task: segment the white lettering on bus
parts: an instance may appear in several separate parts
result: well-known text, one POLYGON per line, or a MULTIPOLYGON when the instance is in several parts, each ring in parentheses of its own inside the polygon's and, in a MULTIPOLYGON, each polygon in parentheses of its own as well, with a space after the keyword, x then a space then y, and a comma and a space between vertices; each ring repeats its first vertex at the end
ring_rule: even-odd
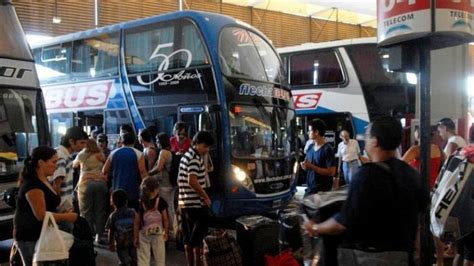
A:
POLYGON ((72 85, 65 86, 45 87, 44 89, 45 105, 48 110, 63 109, 88 108, 96 108, 100 107, 105 108, 112 83, 112 80, 100 83, 72 85))
POLYGON ((244 83, 240 85, 239 92, 240 95, 257 96, 270 97, 281 99, 288 101, 290 100, 290 96, 289 92, 279 88, 269 87, 263 86, 265 85, 260 86, 257 86, 251 85, 247 83, 244 83))
POLYGON ((149 82, 144 82, 141 75, 137 77, 138 82, 142 85, 148 85, 153 84, 158 81, 162 81, 158 85, 167 85, 170 83, 177 84, 172 81, 179 81, 191 79, 202 78, 200 73, 193 74, 187 73, 183 70, 175 74, 159 73, 165 71, 169 69, 170 62, 172 57, 178 54, 182 53, 186 54, 186 61, 185 68, 187 68, 191 65, 192 61, 192 54, 190 50, 184 49, 179 49, 169 54, 159 53, 159 49, 171 47, 173 46, 173 42, 169 42, 171 43, 160 44, 156 47, 149 59, 150 61, 156 58, 162 58, 163 60, 159 65, 157 70, 158 74, 157 78, 149 82))

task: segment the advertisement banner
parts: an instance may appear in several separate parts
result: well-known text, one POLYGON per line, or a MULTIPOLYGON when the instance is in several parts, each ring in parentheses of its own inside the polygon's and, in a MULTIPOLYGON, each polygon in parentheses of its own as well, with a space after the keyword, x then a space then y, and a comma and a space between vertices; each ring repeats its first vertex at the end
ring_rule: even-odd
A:
POLYGON ((81 83, 47 87, 42 88, 44 96, 46 108, 48 113, 69 112, 73 112, 98 109, 106 109, 107 104, 113 83, 113 80, 101 80, 103 81, 81 83))
POLYGON ((451 32, 466 33, 472 35, 473 31, 472 26, 473 26, 473 22, 474 0, 436 0, 436 15, 435 32, 451 32))
POLYGON ((431 18, 431 0, 378 0, 377 3, 378 35, 378 44, 385 45, 418 38, 427 35, 431 32, 431 27, 432 23, 431 18))

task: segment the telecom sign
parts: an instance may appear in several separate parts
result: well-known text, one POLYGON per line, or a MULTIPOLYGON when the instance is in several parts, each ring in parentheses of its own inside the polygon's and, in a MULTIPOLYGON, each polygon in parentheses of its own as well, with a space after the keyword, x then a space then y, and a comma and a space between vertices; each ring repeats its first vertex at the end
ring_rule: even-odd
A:
POLYGON ((378 35, 378 41, 380 45, 386 45, 390 44, 422 37, 429 34, 431 31, 431 0, 377 0, 378 35))
POLYGON ((474 0, 436 0, 436 32, 449 32, 466 33, 472 36, 473 30, 472 28, 473 24, 474 0))

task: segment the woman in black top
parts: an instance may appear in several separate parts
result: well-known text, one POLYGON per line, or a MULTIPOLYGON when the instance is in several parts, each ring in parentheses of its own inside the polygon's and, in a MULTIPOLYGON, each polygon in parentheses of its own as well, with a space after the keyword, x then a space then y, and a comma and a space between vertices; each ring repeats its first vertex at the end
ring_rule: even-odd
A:
POLYGON ((48 182, 47 177, 52 175, 56 169, 56 164, 58 160, 58 156, 56 150, 46 146, 41 146, 34 149, 31 156, 25 159, 23 171, 20 176, 21 180, 14 220, 14 227, 13 234, 18 248, 22 257, 23 265, 28 266, 32 265, 34 250, 36 242, 39 239, 42 227, 42 222, 45 216, 46 211, 52 212, 56 222, 60 222, 65 221, 73 223, 77 218, 77 214, 72 212, 66 213, 55 213, 57 208, 60 203, 60 196, 56 194, 53 188, 48 182))

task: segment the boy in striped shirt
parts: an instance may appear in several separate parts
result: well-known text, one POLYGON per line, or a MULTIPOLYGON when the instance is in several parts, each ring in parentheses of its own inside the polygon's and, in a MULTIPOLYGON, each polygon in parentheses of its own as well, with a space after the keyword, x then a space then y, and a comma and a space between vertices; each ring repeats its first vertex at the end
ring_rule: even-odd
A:
POLYGON ((211 205, 211 201, 204 189, 205 185, 205 179, 206 169, 203 158, 209 151, 210 146, 212 146, 214 141, 211 134, 204 131, 200 131, 193 137, 193 145, 183 156, 181 160, 178 177, 179 201, 178 203, 182 214, 182 225, 184 237, 185 248, 188 265, 203 265, 200 256, 202 242, 207 233, 208 227, 208 209, 211 205))

